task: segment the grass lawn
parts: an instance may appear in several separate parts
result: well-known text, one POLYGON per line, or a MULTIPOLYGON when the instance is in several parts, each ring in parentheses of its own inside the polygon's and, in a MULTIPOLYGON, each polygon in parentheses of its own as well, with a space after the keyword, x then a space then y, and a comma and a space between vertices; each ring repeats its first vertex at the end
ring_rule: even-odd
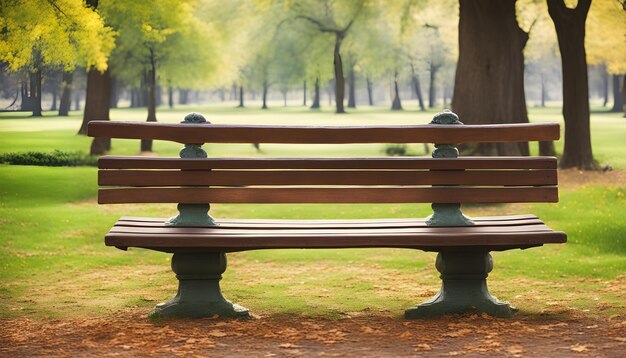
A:
MULTIPOLYGON (((97 170, 89 167, 63 168, 0 165, 0 317, 67 317, 97 314, 105 315, 127 308, 149 311, 157 302, 167 299, 176 291, 176 281, 169 267, 170 255, 137 249, 124 252, 103 246, 102 237, 121 215, 173 216, 175 205, 118 205, 98 206, 95 201, 97 170)), ((579 173, 575 171, 562 171, 561 200, 559 204, 469 206, 464 209, 470 216, 512 213, 535 213, 552 227, 568 233, 568 244, 494 253, 495 269, 489 280, 492 293, 515 304, 527 315, 576 313, 601 316, 624 314, 626 306, 626 220, 623 215, 625 186, 626 148, 620 138, 626 131, 626 121, 620 114, 594 113, 591 118, 595 157, 603 164, 609 163, 618 170, 606 173, 579 173)), ((276 315, 295 313, 307 316, 339 316, 372 312, 399 316, 403 309, 426 299, 438 290, 439 280, 434 264, 435 254, 412 250, 372 249, 344 250, 271 250, 229 254, 229 267, 221 284, 227 297, 259 314, 276 315)), ((159 111, 159 120, 176 123, 189 111, 203 112, 212 123, 377 124, 428 123, 433 113, 411 112, 393 113, 383 108, 365 109, 341 116, 294 107, 265 110, 211 106, 159 111)), ((73 113, 71 117, 60 119, 52 116, 36 119, 0 114, 0 153, 20 151, 86 151, 90 139, 74 134, 80 123, 79 113, 73 113)), ((428 205, 334 205, 331 210, 326 205, 214 205, 211 213, 217 217, 250 218, 336 218, 423 217, 431 213, 428 205)), ((210 156, 335 156, 382 155, 383 145, 263 145, 261 154, 249 145, 206 145, 210 156)), ((531 121, 560 121, 560 108, 530 109, 531 121)), ((115 140, 112 154, 137 154, 139 141, 115 140)), ((119 109, 112 112, 113 120, 143 120, 146 110, 119 109)), ((155 142, 154 149, 162 155, 176 156, 179 144, 155 142)), ((422 148, 418 145, 411 149, 421 155, 422 148)))

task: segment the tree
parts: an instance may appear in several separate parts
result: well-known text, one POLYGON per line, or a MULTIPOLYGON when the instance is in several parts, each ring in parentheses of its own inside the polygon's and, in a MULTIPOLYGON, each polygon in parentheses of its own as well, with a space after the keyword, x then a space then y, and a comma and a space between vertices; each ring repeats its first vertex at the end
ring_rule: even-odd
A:
POLYGON ((613 0, 609 1, 593 1, 590 7, 586 24, 585 50, 587 54, 587 60, 589 64, 603 66, 608 74, 612 75, 613 93, 613 105, 611 109, 612 112, 621 112, 624 110, 623 105, 623 99, 621 79, 626 73, 626 28, 626 3, 622 0, 613 0))
MULTIPOLYGON (((119 0, 102 3, 99 9, 108 23, 120 33, 114 50, 111 57, 111 70, 118 78, 136 88, 141 87, 145 88, 145 104, 148 110, 147 121, 156 121, 157 87, 160 81, 165 85, 189 88, 209 83, 215 71, 218 56, 213 45, 216 39, 212 37, 215 33, 209 24, 196 17, 202 4, 192 1, 162 0, 147 2, 127 2, 119 0)), ((141 151, 152 151, 152 140, 141 140, 141 151)), ((85 115, 84 122, 94 119, 85 115)))
MULTIPOLYGON (((528 122, 524 90, 524 63, 523 50, 528 39, 528 33, 520 28, 516 19, 515 0, 488 0, 482 1, 460 0, 459 43, 459 53, 452 104, 452 108, 465 124, 487 124, 521 122, 528 122)), ((528 143, 484 143, 476 146, 472 152, 483 155, 529 155, 528 143)))
POLYGON ((44 66, 58 66, 70 71, 77 65, 104 71, 107 67, 107 59, 113 47, 114 33, 111 28, 105 26, 98 13, 81 2, 68 0, 28 1, 26 0, 0 1, 0 61, 8 63, 10 71, 28 70, 30 78, 30 92, 34 93, 31 98, 35 101, 33 116, 41 116, 41 74, 44 66))
POLYGON ((334 38, 333 58, 335 85, 335 91, 336 113, 345 113, 344 105, 345 83, 341 53, 341 47, 343 42, 354 23, 360 15, 366 5, 366 1, 347 1, 341 2, 333 3, 334 7, 328 3, 323 7, 324 12, 318 11, 319 5, 315 2, 307 3, 308 7, 302 2, 298 2, 294 3, 296 15, 296 19, 301 19, 306 21, 322 33, 332 34, 334 38), (338 15, 343 15, 344 21, 340 22, 337 21, 338 15))
POLYGON ((575 8, 568 8, 562 0, 547 0, 549 14, 553 21, 556 30, 562 63, 563 83, 563 114, 565 122, 565 128, 564 149, 560 164, 562 168, 576 167, 585 170, 595 169, 592 153, 590 131, 590 117, 588 93, 588 85, 587 66, 585 48, 585 24, 588 12, 591 4, 591 0, 579 0, 575 8))

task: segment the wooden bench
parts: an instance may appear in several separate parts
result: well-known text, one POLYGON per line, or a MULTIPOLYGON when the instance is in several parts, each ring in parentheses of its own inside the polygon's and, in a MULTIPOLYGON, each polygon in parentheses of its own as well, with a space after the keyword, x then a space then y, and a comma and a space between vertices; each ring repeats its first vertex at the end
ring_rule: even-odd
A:
POLYGON ((120 248, 137 247, 173 253, 171 265, 179 282, 178 294, 169 301, 157 306, 151 315, 195 317, 212 316, 248 316, 247 310, 224 299, 218 284, 226 267, 226 253, 248 250, 290 248, 406 248, 438 252, 436 267, 441 274, 442 286, 438 294, 428 301, 405 311, 405 317, 412 318, 475 311, 503 317, 510 316, 516 309, 488 294, 485 278, 494 266, 489 252, 566 242, 566 233, 553 231, 534 215, 499 216, 468 218, 460 210, 460 203, 558 202, 557 163, 554 157, 478 157, 458 158, 458 151, 452 143, 542 141, 559 139, 559 127, 557 123, 464 126, 452 112, 445 111, 436 115, 430 125, 338 127, 211 125, 199 114, 188 114, 182 124, 96 121, 89 123, 89 135, 96 137, 166 140, 185 144, 178 158, 105 156, 99 159, 99 204, 144 203, 178 203, 178 215, 170 219, 135 217, 122 217, 105 237, 106 245, 120 248), (428 218, 361 220, 295 220, 215 219, 208 214, 210 203, 432 203, 433 215, 428 218), (313 158, 208 158, 201 143, 436 143, 433 157, 313 158))

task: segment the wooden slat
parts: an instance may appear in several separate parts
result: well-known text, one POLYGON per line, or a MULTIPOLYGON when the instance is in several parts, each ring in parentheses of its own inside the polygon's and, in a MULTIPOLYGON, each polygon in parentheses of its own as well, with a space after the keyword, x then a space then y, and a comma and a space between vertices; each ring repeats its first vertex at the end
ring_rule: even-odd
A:
MULTIPOLYGON (((181 236, 200 235, 211 236, 216 235, 237 236, 244 235, 249 236, 266 235, 271 234, 277 236, 293 236, 330 235, 337 233, 356 236, 365 235, 379 235, 383 236, 391 234, 413 234, 418 235, 423 234, 436 233, 440 231, 438 227, 382 228, 343 228, 339 230, 331 228, 298 228, 282 229, 278 230, 274 229, 227 228, 219 227, 210 228, 198 227, 147 227, 125 226, 115 226, 109 231, 112 233, 147 234, 181 236)), ((452 227, 447 228, 446 233, 463 235, 469 233, 505 233, 528 232, 539 232, 552 231, 544 223, 539 224, 516 226, 486 226, 452 227)))
MULTIPOLYGON (((380 223, 406 223, 407 225, 414 224, 424 223, 427 218, 390 218, 368 219, 308 219, 304 220, 284 219, 242 219, 220 218, 216 220, 220 224, 273 224, 280 225, 285 224, 289 225, 294 224, 325 224, 329 223, 333 225, 338 224, 357 224, 380 223)), ((537 216, 530 214, 516 214, 518 215, 495 216, 486 216, 474 217, 473 220, 477 222, 483 222, 488 221, 492 222, 511 221, 520 221, 538 219, 537 216)), ((122 216, 117 222, 136 222, 148 224, 149 223, 162 223, 168 219, 164 218, 145 217, 127 216, 122 216)))
MULTIPOLYGON (((362 220, 358 222, 346 222, 338 220, 307 220, 303 221, 293 220, 265 220, 259 221, 241 220, 237 221, 221 220, 217 219, 218 227, 225 229, 236 229, 240 228, 251 229, 283 229, 306 228, 334 229, 345 228, 404 228, 427 227, 426 223, 426 219, 415 219, 400 221, 386 221, 378 219, 366 220, 362 220)), ((490 221, 479 218, 472 218, 475 222, 475 226, 510 226, 533 225, 544 224, 537 218, 533 218, 521 220, 496 220, 490 221)), ((165 223, 166 219, 161 219, 158 221, 133 221, 120 219, 114 226, 127 227, 144 227, 161 228, 166 227, 165 223)))
POLYGON ((519 185, 524 186, 557 185, 557 174, 555 170, 512 171, 500 170, 470 171, 183 171, 141 170, 100 170, 98 177, 98 183, 102 186, 218 186, 273 185, 427 185, 440 185, 515 186, 519 185))
POLYGON ((346 187, 342 188, 125 188, 99 189, 98 202, 102 204, 125 203, 286 203, 459 203, 502 203, 525 202, 558 202, 558 192, 556 187, 545 187, 529 188, 525 187, 507 188, 477 188, 455 187, 415 188, 408 187, 398 188, 363 188, 346 187))
POLYGON ((205 159, 145 157, 128 157, 104 156, 99 159, 99 168, 104 169, 172 169, 195 170, 220 169, 407 169, 423 169, 444 170, 467 169, 557 169, 557 162, 555 157, 474 157, 452 158, 431 158, 423 157, 417 158, 399 157, 390 158, 384 157, 374 158, 209 158, 205 159))
POLYGON ((552 123, 477 125, 425 125, 403 126, 361 126, 357 127, 335 126, 331 127, 311 126, 275 126, 241 125, 189 124, 170 124, 164 123, 93 121, 88 124, 88 135, 94 137, 166 140, 182 143, 324 143, 332 144, 347 143, 460 143, 538 141, 558 140, 560 136, 559 123, 552 123))
POLYGON ((334 233, 300 234, 295 233, 282 235, 271 231, 253 235, 175 235, 110 233, 106 235, 105 242, 107 246, 128 247, 161 248, 205 248, 245 250, 277 248, 336 248, 359 247, 401 247, 410 248, 433 247, 474 246, 516 246, 521 247, 537 245, 548 243, 562 243, 566 241, 566 236, 563 232, 545 231, 515 232, 467 232, 460 234, 456 231, 448 231, 453 228, 440 228, 429 233, 413 234, 409 233, 365 234, 345 234, 340 230, 334 233))

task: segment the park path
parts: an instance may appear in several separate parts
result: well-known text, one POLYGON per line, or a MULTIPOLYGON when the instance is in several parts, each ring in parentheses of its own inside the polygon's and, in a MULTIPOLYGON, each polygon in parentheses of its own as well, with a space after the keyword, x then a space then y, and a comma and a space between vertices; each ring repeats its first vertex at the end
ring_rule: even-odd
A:
POLYGON ((112 314, 105 317, 62 319, 58 320, 26 318, 0 319, 0 356, 7 357, 60 356, 132 356, 245 357, 335 356, 342 357, 405 357, 425 355, 434 356, 525 356, 558 357, 567 356, 626 357, 626 315, 599 319, 582 316, 577 317, 564 315, 515 317, 511 319, 496 319, 486 316, 473 315, 453 316, 429 320, 409 321, 396 317, 370 315, 366 311, 354 317, 331 319, 296 316, 286 317, 259 317, 249 320, 226 320, 211 319, 152 322, 145 318, 146 312, 134 310, 112 314))

